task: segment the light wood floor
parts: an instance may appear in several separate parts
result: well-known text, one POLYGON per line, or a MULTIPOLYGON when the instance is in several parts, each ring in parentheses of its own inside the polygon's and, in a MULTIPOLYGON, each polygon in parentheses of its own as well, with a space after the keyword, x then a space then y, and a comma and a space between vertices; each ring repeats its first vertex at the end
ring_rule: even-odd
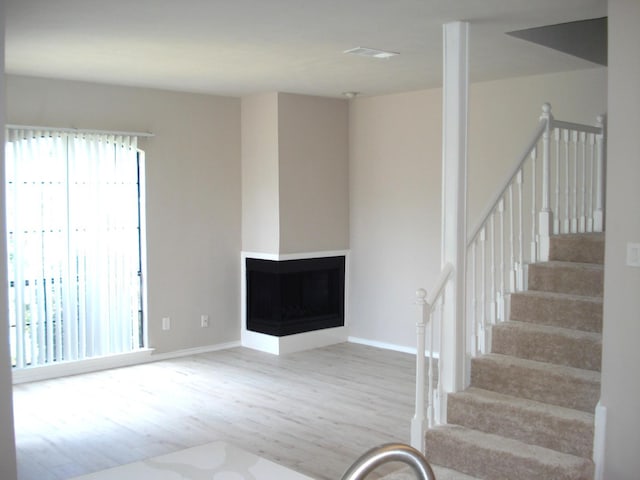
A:
POLYGON ((280 357, 240 348, 125 368, 21 385, 14 387, 14 407, 20 480, 45 480, 64 479, 218 440, 224 440, 246 450, 318 479, 339 479, 347 467, 362 453, 373 446, 392 441, 408 442, 410 422, 413 412, 415 369, 412 355, 346 343, 280 357))

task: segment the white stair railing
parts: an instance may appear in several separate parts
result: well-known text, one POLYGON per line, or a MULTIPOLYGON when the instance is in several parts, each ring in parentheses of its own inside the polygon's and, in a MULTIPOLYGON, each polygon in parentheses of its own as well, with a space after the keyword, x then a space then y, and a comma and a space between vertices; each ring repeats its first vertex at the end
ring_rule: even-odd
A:
POLYGON ((471 355, 490 351, 490 325, 506 320, 508 294, 526 289, 526 267, 529 263, 548 260, 550 236, 559 234, 601 232, 604 226, 603 210, 604 188, 604 116, 598 116, 597 127, 554 120, 549 104, 544 104, 540 122, 531 141, 516 164, 512 168, 503 187, 499 190, 468 239, 468 266, 467 321, 476 337, 472 339, 471 355))
POLYGON ((452 264, 447 263, 441 273, 435 288, 427 298, 427 291, 419 288, 416 292, 416 304, 420 306, 420 316, 416 325, 417 331, 416 376, 416 397, 415 412, 411 425, 411 446, 424 452, 424 433, 427 427, 431 428, 436 423, 435 419, 440 416, 436 410, 440 405, 439 399, 442 395, 442 385, 439 381, 435 387, 435 383, 441 376, 442 361, 438 357, 437 352, 441 351, 442 339, 442 309, 444 301, 445 287, 453 275, 454 271, 452 264), (428 343, 427 340, 427 325, 428 327, 428 343))
POLYGON ((557 234, 602 232, 604 228, 605 142, 604 116, 598 116, 596 126, 554 120, 549 104, 544 104, 538 126, 523 153, 509 171, 505 181, 481 216, 477 225, 468 237, 467 246, 465 317, 467 335, 466 352, 440 352, 441 343, 433 343, 433 331, 441 338, 444 326, 437 324, 443 313, 438 310, 447 283, 455 273, 449 264, 443 269, 433 296, 426 300, 426 291, 418 290, 418 303, 422 308, 423 321, 418 323, 418 342, 416 400, 416 413, 412 422, 412 445, 417 448, 423 445, 425 424, 429 426, 443 421, 441 415, 431 413, 440 411, 447 392, 429 390, 425 404, 425 381, 432 385, 433 373, 425 376, 421 352, 425 352, 425 325, 429 323, 430 341, 427 356, 430 366, 437 357, 439 371, 443 362, 453 357, 466 362, 473 356, 489 352, 491 348, 490 326, 507 320, 509 294, 527 289, 526 271, 529 263, 549 260, 550 237, 557 234), (419 414, 427 408, 427 423, 419 414))

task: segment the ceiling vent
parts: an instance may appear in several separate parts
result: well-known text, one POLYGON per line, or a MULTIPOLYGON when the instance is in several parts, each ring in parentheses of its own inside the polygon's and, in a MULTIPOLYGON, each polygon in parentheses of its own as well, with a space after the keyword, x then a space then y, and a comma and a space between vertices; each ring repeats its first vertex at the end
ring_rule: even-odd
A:
POLYGON ((386 59, 398 55, 398 52, 392 52, 380 50, 364 47, 357 47, 344 51, 343 53, 375 58, 386 59))

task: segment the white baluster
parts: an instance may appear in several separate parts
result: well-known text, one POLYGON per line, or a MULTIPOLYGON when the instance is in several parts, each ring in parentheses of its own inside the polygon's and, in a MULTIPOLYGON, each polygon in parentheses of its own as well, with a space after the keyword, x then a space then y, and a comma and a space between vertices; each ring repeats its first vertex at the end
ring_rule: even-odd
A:
POLYGON ((489 316, 489 320, 491 324, 495 324, 497 316, 496 311, 496 262, 495 241, 496 237, 495 222, 495 213, 492 213, 490 219, 490 230, 491 234, 490 253, 490 298, 489 309, 490 307, 489 316))
POLYGON ((572 196, 572 203, 571 226, 571 233, 578 233, 578 207, 577 203, 578 181, 578 131, 571 131, 571 137, 573 152, 573 161, 572 196))
POLYGON ((560 166, 560 129, 556 128, 554 130, 555 160, 555 203, 553 227, 554 236, 560 233, 560 166))
POLYGON ((523 207, 524 209, 523 200, 523 171, 521 168, 518 172, 516 181, 518 198, 518 248, 517 281, 516 289, 521 292, 524 288, 524 244, 523 221, 523 207))
POLYGON ((505 255, 504 232, 504 197, 500 199, 498 206, 499 226, 500 234, 500 264, 499 268, 500 274, 500 283, 497 301, 498 305, 498 317, 501 322, 505 320, 504 302, 505 286, 505 255))
POLYGON ((420 308, 420 315, 416 325, 417 340, 416 361, 416 386, 415 413, 411 423, 411 445, 420 451, 424 451, 425 419, 424 411, 425 409, 425 328, 431 308, 426 300, 427 291, 419 288, 416 292, 416 303, 420 308))
POLYGON ((580 132, 579 136, 581 173, 580 190, 581 202, 580 215, 578 225, 578 229, 580 233, 584 233, 586 230, 586 182, 587 184, 586 175, 587 164, 586 161, 586 132, 580 132))
POLYGON ((530 254, 530 263, 535 263, 537 260, 537 248, 538 244, 537 229, 537 187, 536 183, 537 175, 537 148, 534 148, 530 154, 531 162, 531 176, 532 186, 531 193, 532 197, 531 202, 531 231, 530 254))
POLYGON ((605 156, 604 133, 604 125, 605 117, 601 115, 597 117, 597 126, 602 129, 602 132, 596 136, 597 147, 596 192, 596 202, 594 216, 594 231, 598 232, 602 232, 604 228, 604 162, 605 156))
POLYGON ((471 261, 470 276, 470 287, 469 292, 471 296, 471 303, 469 323, 471 327, 471 355, 476 357, 478 350, 478 335, 477 320, 478 316, 477 311, 478 306, 477 295, 478 297, 477 288, 477 273, 476 269, 477 263, 477 242, 475 239, 471 246, 471 253, 470 257, 471 261))
POLYGON ((570 168, 569 131, 565 129, 563 132, 563 150, 564 152, 563 156, 565 175, 565 187, 564 191, 565 195, 565 213, 563 225, 563 233, 570 233, 570 175, 569 177, 570 168))
POLYGON ((594 204, 595 196, 594 192, 595 178, 595 174, 594 170, 596 166, 595 141, 595 134, 588 134, 589 144, 588 166, 589 178, 589 185, 587 191, 587 195, 588 197, 586 205, 588 206, 588 211, 586 229, 587 232, 593 232, 593 220, 595 207, 594 204))
POLYGON ((446 289, 441 296, 436 307, 437 312, 434 312, 434 321, 437 321, 437 328, 439 332, 438 351, 438 361, 437 365, 438 377, 437 387, 434 393, 435 417, 438 421, 438 423, 446 423, 446 409, 444 391, 444 386, 442 380, 442 374, 445 364, 445 355, 443 354, 444 336, 443 322, 442 319, 443 317, 442 312, 446 294, 446 289))
MULTIPOLYGON (((428 371, 428 384, 427 415, 428 427, 431 428, 435 425, 435 410, 434 401, 435 403, 433 381, 434 383, 434 367, 433 369, 434 356, 435 319, 433 317, 433 311, 431 314, 431 320, 429 326, 429 348, 428 371)), ((424 435, 422 437, 424 440, 424 435)))
MULTIPOLYGON (((547 261, 549 257, 550 236, 552 231, 553 219, 553 214, 550 207, 550 129, 553 118, 550 105, 546 102, 543 106, 543 113, 540 120, 546 120, 546 126, 542 140, 542 164, 541 179, 542 183, 541 196, 541 207, 538 220, 539 226, 538 232, 539 238, 535 234, 535 221, 532 236, 539 248, 539 258, 535 256, 536 250, 532 248, 532 263, 538 258, 542 261, 547 261)), ((536 185, 534 179, 533 184, 535 193, 536 185)), ((535 207, 535 194, 534 196, 534 209, 535 207)))
POLYGON ((487 303, 486 298, 487 294, 486 283, 486 232, 484 228, 480 232, 480 279, 480 316, 479 320, 480 334, 480 347, 482 353, 487 353, 486 348, 486 307, 487 303))
POLYGON ((509 272, 509 289, 510 293, 516 292, 516 271, 515 248, 515 238, 514 215, 513 183, 508 186, 509 202, 509 215, 510 219, 509 224, 510 228, 509 237, 510 255, 509 272))

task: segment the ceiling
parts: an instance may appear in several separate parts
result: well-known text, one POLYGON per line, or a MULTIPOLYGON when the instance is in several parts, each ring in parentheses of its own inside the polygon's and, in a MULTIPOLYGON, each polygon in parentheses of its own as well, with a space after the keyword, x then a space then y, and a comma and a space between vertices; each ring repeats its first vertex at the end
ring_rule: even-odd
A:
POLYGON ((261 92, 276 91, 336 97, 345 92, 358 92, 363 95, 379 95, 441 86, 442 42, 442 23, 458 20, 470 21, 470 74, 472 82, 510 77, 598 67, 595 63, 504 34, 512 31, 606 16, 606 0, 73 0, 6 0, 5 71, 14 74, 237 96, 261 92), (367 47, 397 52, 401 54, 388 59, 365 58, 342 53, 354 47, 367 47))

